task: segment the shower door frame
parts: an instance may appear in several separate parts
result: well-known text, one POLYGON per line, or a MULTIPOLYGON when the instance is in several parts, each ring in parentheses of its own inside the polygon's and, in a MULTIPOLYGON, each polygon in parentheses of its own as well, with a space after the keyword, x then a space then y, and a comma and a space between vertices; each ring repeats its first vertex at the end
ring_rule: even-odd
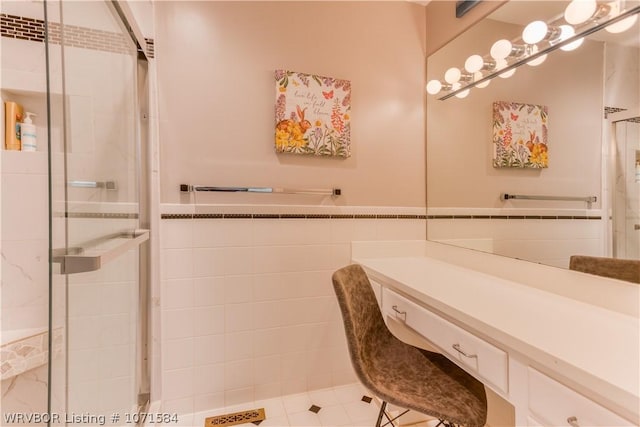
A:
MULTIPOLYGON (((149 68, 145 39, 135 21, 135 17, 126 0, 103 0, 121 21, 124 30, 130 37, 137 50, 134 85, 135 95, 134 102, 135 120, 134 141, 136 160, 136 174, 135 179, 138 196, 138 228, 150 234, 151 217, 150 208, 150 160, 149 97, 150 97, 149 68)), ((150 355, 149 336, 149 300, 151 272, 150 267, 150 245, 148 238, 138 244, 138 315, 136 320, 135 381, 135 391, 136 401, 131 403, 137 405, 138 414, 148 407, 150 400, 150 376, 149 361, 150 355)), ((50 332, 48 361, 49 369, 47 400, 48 412, 52 414, 52 384, 51 372, 53 351, 50 332)), ((50 245, 51 254, 49 277, 51 282, 52 263, 62 262, 64 267, 66 257, 55 256, 57 250, 52 250, 50 245)), ((68 404, 68 369, 65 367, 65 386, 65 408, 68 404)), ((50 284, 49 296, 51 312, 52 289, 50 284)), ((49 319, 49 331, 53 327, 51 313, 49 319)), ((47 4, 45 0, 45 21, 47 4)), ((65 206, 68 199, 65 193, 65 206)), ((65 357, 68 364, 68 351, 65 357)), ((65 182, 67 173, 65 169, 65 182)), ((68 300, 66 304, 68 311, 68 300)))
MULTIPOLYGON (((617 123, 624 122, 630 119, 640 117, 640 106, 622 111, 608 114, 607 119, 609 135, 609 155, 607 171, 607 175, 610 185, 610 193, 608 199, 609 208, 606 211, 607 216, 610 220, 610 224, 607 228, 610 238, 608 241, 608 251, 609 255, 615 258, 620 258, 617 248, 618 243, 616 233, 618 222, 616 212, 617 174, 618 154, 617 123)), ((625 230, 626 234, 630 230, 625 230)))

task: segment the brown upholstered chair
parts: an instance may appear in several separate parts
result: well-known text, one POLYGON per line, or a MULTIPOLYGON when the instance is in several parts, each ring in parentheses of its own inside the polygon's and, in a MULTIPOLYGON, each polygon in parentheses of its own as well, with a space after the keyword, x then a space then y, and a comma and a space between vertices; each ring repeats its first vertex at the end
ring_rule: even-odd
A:
POLYGON ((380 427, 384 415, 391 422, 385 410, 388 403, 412 410, 438 418, 443 425, 461 425, 469 427, 481 427, 486 423, 487 403, 484 385, 441 354, 424 350, 405 343, 393 336, 385 324, 370 283, 362 267, 355 264, 340 269, 333 274, 332 281, 342 314, 351 360, 356 373, 362 384, 383 401, 376 426, 380 427))
POLYGON ((622 259, 599 257, 578 255, 570 256, 570 269, 577 271, 631 282, 640 284, 640 260, 622 259))

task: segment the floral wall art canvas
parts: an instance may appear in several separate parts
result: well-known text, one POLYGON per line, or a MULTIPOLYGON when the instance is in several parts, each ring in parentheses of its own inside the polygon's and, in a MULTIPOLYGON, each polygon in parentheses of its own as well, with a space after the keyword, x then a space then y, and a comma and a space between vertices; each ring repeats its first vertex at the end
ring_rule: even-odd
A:
POLYGON ((351 84, 349 80, 340 79, 284 70, 275 70, 276 94, 275 121, 275 146, 277 152, 322 156, 349 157, 351 152, 350 135, 351 97, 351 84))
POLYGON ((493 167, 498 168, 548 168, 548 110, 546 106, 502 101, 493 102, 493 144, 494 148, 493 167))

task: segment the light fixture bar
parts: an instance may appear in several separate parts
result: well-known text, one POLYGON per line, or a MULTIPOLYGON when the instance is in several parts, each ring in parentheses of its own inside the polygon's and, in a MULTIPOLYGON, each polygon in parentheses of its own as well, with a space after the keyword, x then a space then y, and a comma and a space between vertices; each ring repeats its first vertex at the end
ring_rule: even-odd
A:
MULTIPOLYGON (((640 6, 636 6, 621 13, 615 17, 579 32, 572 36, 555 44, 549 43, 549 45, 543 49, 540 49, 535 53, 521 57, 511 64, 498 70, 494 70, 482 78, 474 81, 467 84, 463 84, 458 88, 436 99, 441 100, 446 100, 466 90, 474 87, 481 83, 491 80, 497 76, 551 52, 600 30, 608 26, 640 12, 640 6)), ((561 18, 557 18, 554 22, 561 18)))

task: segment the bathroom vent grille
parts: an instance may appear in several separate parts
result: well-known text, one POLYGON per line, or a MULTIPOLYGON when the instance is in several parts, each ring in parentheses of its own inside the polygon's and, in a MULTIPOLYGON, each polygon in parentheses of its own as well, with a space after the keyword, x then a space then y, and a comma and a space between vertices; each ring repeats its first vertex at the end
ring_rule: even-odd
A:
POLYGON ((257 425, 266 418, 264 408, 255 409, 217 416, 209 417, 205 419, 204 427, 220 427, 238 425, 238 424, 253 423, 257 425))

